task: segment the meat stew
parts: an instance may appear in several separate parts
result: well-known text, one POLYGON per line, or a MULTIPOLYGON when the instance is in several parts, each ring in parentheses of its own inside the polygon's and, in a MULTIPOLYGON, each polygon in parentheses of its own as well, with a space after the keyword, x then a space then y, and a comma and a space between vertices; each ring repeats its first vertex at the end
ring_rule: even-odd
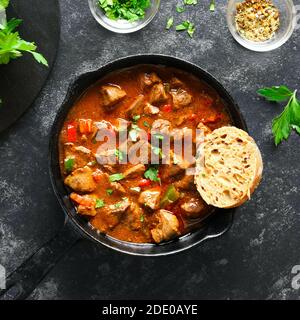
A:
MULTIPOLYGON (((70 190, 70 197, 76 207, 77 213, 87 218, 92 226, 102 232, 121 240, 139 243, 158 243, 169 240, 198 228, 202 220, 214 211, 213 207, 208 206, 202 199, 196 189, 192 175, 187 175, 186 171, 192 164, 182 155, 181 160, 171 147, 169 154, 170 161, 166 164, 161 160, 164 156, 162 146, 153 143, 153 135, 160 142, 172 133, 172 139, 176 139, 190 129, 194 132, 197 128, 201 128, 205 133, 231 123, 222 100, 215 91, 202 81, 189 74, 177 69, 162 66, 140 65, 112 73, 100 80, 83 94, 70 111, 66 119, 60 135, 60 165, 65 184, 70 190), (123 128, 128 129, 127 146, 133 147, 142 141, 140 135, 143 130, 148 134, 144 146, 149 152, 141 152, 136 163, 123 161, 127 156, 122 150, 119 140, 123 128), (109 149, 105 155, 114 160, 107 163, 99 160, 99 147, 104 143, 97 138, 98 131, 104 128, 117 138, 116 148, 109 149), (155 164, 149 162, 149 156, 154 153, 160 161, 155 164)), ((196 153, 196 140, 193 132, 191 147, 196 153)))

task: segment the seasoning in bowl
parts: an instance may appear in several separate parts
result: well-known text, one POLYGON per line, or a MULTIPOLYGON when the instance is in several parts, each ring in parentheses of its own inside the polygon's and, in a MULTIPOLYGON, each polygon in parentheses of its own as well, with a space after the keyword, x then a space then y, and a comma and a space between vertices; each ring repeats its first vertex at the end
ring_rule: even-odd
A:
POLYGON ((150 0, 99 0, 98 4, 103 11, 109 19, 114 20, 126 20, 132 22, 143 19, 145 16, 145 11, 149 8, 151 4, 150 0))
POLYGON ((273 4, 272 0, 246 0, 237 4, 236 8, 236 12, 235 21, 237 30, 241 36, 248 40, 258 42, 263 42, 268 40, 273 37, 280 26, 280 14, 278 8, 273 4))

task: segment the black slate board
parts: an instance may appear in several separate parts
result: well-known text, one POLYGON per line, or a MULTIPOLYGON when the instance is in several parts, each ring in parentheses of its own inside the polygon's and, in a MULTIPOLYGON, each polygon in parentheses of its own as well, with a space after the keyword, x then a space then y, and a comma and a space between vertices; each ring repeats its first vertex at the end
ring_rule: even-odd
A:
POLYGON ((47 78, 54 63, 59 43, 60 29, 60 14, 58 0, 11 0, 11 4, 7 10, 7 19, 14 17, 24 20, 18 30, 23 38, 28 41, 34 41, 38 47, 37 51, 43 54, 49 62, 49 68, 43 66, 37 63, 30 54, 24 53, 23 57, 10 62, 9 65, 0 65, 0 96, 3 102, 0 108, 0 132, 6 129, 20 117, 31 105, 44 85, 47 78))

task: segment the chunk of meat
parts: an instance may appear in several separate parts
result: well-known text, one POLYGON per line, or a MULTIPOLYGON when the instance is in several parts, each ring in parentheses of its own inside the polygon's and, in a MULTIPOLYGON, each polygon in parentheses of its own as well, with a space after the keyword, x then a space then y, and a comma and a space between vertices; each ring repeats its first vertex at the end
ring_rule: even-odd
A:
POLYGON ((176 77, 172 77, 170 81, 170 84, 171 88, 179 88, 184 86, 184 84, 181 80, 176 77))
POLYGON ((116 164, 117 162, 116 153, 115 149, 103 149, 103 151, 100 147, 97 154, 95 154, 95 158, 96 157, 98 163, 103 165, 107 165, 107 164, 112 166, 116 164))
POLYGON ((174 153, 174 151, 170 150, 170 160, 168 166, 163 167, 162 174, 161 172, 162 179, 166 179, 170 177, 177 176, 175 175, 181 174, 186 170, 190 168, 195 162, 195 158, 193 156, 184 158, 183 157, 179 155, 174 153))
POLYGON ((159 108, 154 106, 149 103, 147 103, 144 108, 144 113, 146 114, 155 115, 153 114, 158 114, 160 110, 159 109, 159 108))
POLYGON ((131 203, 128 198, 123 198, 121 201, 114 204, 108 206, 108 208, 112 214, 118 214, 123 213, 130 207, 131 203))
POLYGON ((141 83, 142 87, 149 87, 157 83, 158 83, 162 82, 160 78, 158 77, 156 73, 152 72, 153 73, 144 73, 141 77, 141 83))
POLYGON ((183 190, 187 190, 191 188, 191 187, 194 183, 194 176, 192 175, 185 175, 182 179, 174 183, 174 186, 178 189, 183 190))
POLYGON ((208 207, 206 203, 200 198, 190 198, 188 201, 184 202, 181 206, 181 208, 189 218, 195 218, 199 217, 202 213, 206 211, 208 207))
POLYGON ((102 121, 98 121, 94 123, 95 127, 99 130, 105 129, 110 130, 110 129, 114 130, 115 129, 113 125, 109 122, 105 120, 100 120, 102 121))
POLYGON ((96 211, 95 207, 96 203, 96 198, 95 196, 87 195, 82 196, 75 193, 71 193, 70 197, 72 201, 74 201, 77 205, 78 203, 77 211, 79 214, 89 216, 94 216, 96 215, 96 211))
POLYGON ((124 177, 128 178, 128 177, 132 178, 142 174, 144 173, 146 169, 144 164, 138 164, 133 166, 128 169, 123 173, 124 177))
POLYGON ((125 188, 120 184, 122 183, 116 182, 111 182, 110 184, 112 189, 117 192, 121 193, 122 194, 126 193, 126 192, 125 188))
POLYGON ((81 205, 80 204, 77 208, 77 213, 85 216, 95 216, 97 213, 95 207, 89 207, 81 205))
POLYGON ((142 222, 141 220, 143 215, 143 211, 142 209, 137 203, 133 202, 132 203, 128 211, 127 212, 127 220, 129 224, 129 226, 132 230, 136 231, 140 230, 142 226, 142 222))
POLYGON ((114 166, 106 164, 107 165, 103 165, 103 168, 107 171, 112 174, 117 172, 117 170, 116 166, 114 166))
POLYGON ((179 229, 179 222, 176 216, 169 211, 162 209, 156 213, 157 220, 158 218, 158 223, 156 227, 155 228, 151 230, 151 233, 153 238, 156 243, 159 243, 163 241, 167 241, 179 235, 180 234, 179 229))
POLYGON ((190 118, 190 115, 188 114, 181 114, 183 115, 179 115, 175 120, 174 118, 174 123, 178 126, 182 125, 185 122, 190 118))
POLYGON ((149 99, 150 104, 156 104, 161 103, 167 100, 168 98, 164 85, 162 83, 158 83, 153 86, 150 92, 149 99))
POLYGON ((162 119, 158 119, 154 121, 152 125, 152 132, 154 133, 158 133, 166 135, 169 135, 170 133, 171 123, 167 120, 162 119))
POLYGON ((135 98, 134 99, 130 104, 126 111, 127 113, 130 117, 138 113, 138 109, 141 107, 144 102, 144 95, 140 94, 142 95, 139 95, 135 98))
POLYGON ((165 180, 169 178, 177 175, 181 173, 183 173, 183 169, 181 168, 177 165, 173 164, 168 164, 170 165, 164 165, 162 170, 160 171, 161 173, 161 177, 164 181, 165 180))
POLYGON ((92 175, 94 180, 97 184, 101 184, 102 185, 106 183, 109 179, 109 175, 105 172, 101 171, 103 170, 97 169, 93 172, 93 174, 92 175))
POLYGON ((177 90, 173 90, 169 93, 172 95, 173 101, 173 105, 175 109, 179 109, 183 107, 188 106, 192 101, 192 97, 188 92, 183 89, 179 89, 177 90))
POLYGON ((100 94, 102 98, 102 102, 103 106, 107 109, 109 109, 117 103, 124 99, 126 95, 126 92, 120 87, 116 85, 103 85, 100 89, 100 94))
POLYGON ((118 132, 127 130, 131 124, 131 122, 121 118, 118 118, 117 121, 118 121, 118 125, 116 129, 118 132))
MULTIPOLYGON (((128 158, 130 162, 131 163, 136 165, 139 164, 147 164, 150 162, 151 158, 151 154, 152 150, 151 145, 148 141, 142 140, 141 140, 137 143, 133 143, 132 146, 129 146, 128 153, 128 158)), ((140 169, 143 173, 143 169, 141 166, 140 169)))
POLYGON ((109 230, 113 229, 114 227, 118 225, 122 217, 122 214, 117 214, 113 213, 111 209, 107 206, 104 207, 100 209, 97 209, 97 213, 98 213, 91 221, 92 224, 98 229, 102 232, 105 233, 109 230))
MULTIPOLYGON (((181 140, 190 138, 190 141, 193 141, 193 130, 187 127, 182 127, 184 128, 176 128, 172 130, 172 135, 175 141, 176 140, 181 140)), ((186 142, 188 142, 187 140, 186 142)))
POLYGON ((82 146, 74 147, 76 146, 72 143, 65 143, 64 145, 65 161, 69 159, 74 159, 74 164, 72 170, 86 166, 87 164, 95 159, 90 150, 82 146))
POLYGON ((66 177, 64 183, 72 189, 78 192, 83 192, 83 193, 87 192, 91 192, 95 190, 96 188, 96 184, 93 178, 92 173, 93 175, 93 170, 87 166, 85 166, 85 167, 77 169, 70 174, 70 175, 66 177))
POLYGON ((155 189, 151 189, 141 192, 141 193, 138 200, 139 203, 145 205, 145 206, 150 208, 153 210, 155 210, 159 208, 160 202, 161 193, 159 190, 155 189))

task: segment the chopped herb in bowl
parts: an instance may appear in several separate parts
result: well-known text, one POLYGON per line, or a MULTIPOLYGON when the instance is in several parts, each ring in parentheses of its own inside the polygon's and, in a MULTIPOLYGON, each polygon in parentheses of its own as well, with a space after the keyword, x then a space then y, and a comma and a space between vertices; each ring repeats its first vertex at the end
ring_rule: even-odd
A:
POLYGON ((104 12, 109 19, 116 20, 121 19, 126 20, 132 22, 143 19, 145 16, 145 11, 149 8, 151 4, 151 0, 99 0, 99 6, 104 12))

